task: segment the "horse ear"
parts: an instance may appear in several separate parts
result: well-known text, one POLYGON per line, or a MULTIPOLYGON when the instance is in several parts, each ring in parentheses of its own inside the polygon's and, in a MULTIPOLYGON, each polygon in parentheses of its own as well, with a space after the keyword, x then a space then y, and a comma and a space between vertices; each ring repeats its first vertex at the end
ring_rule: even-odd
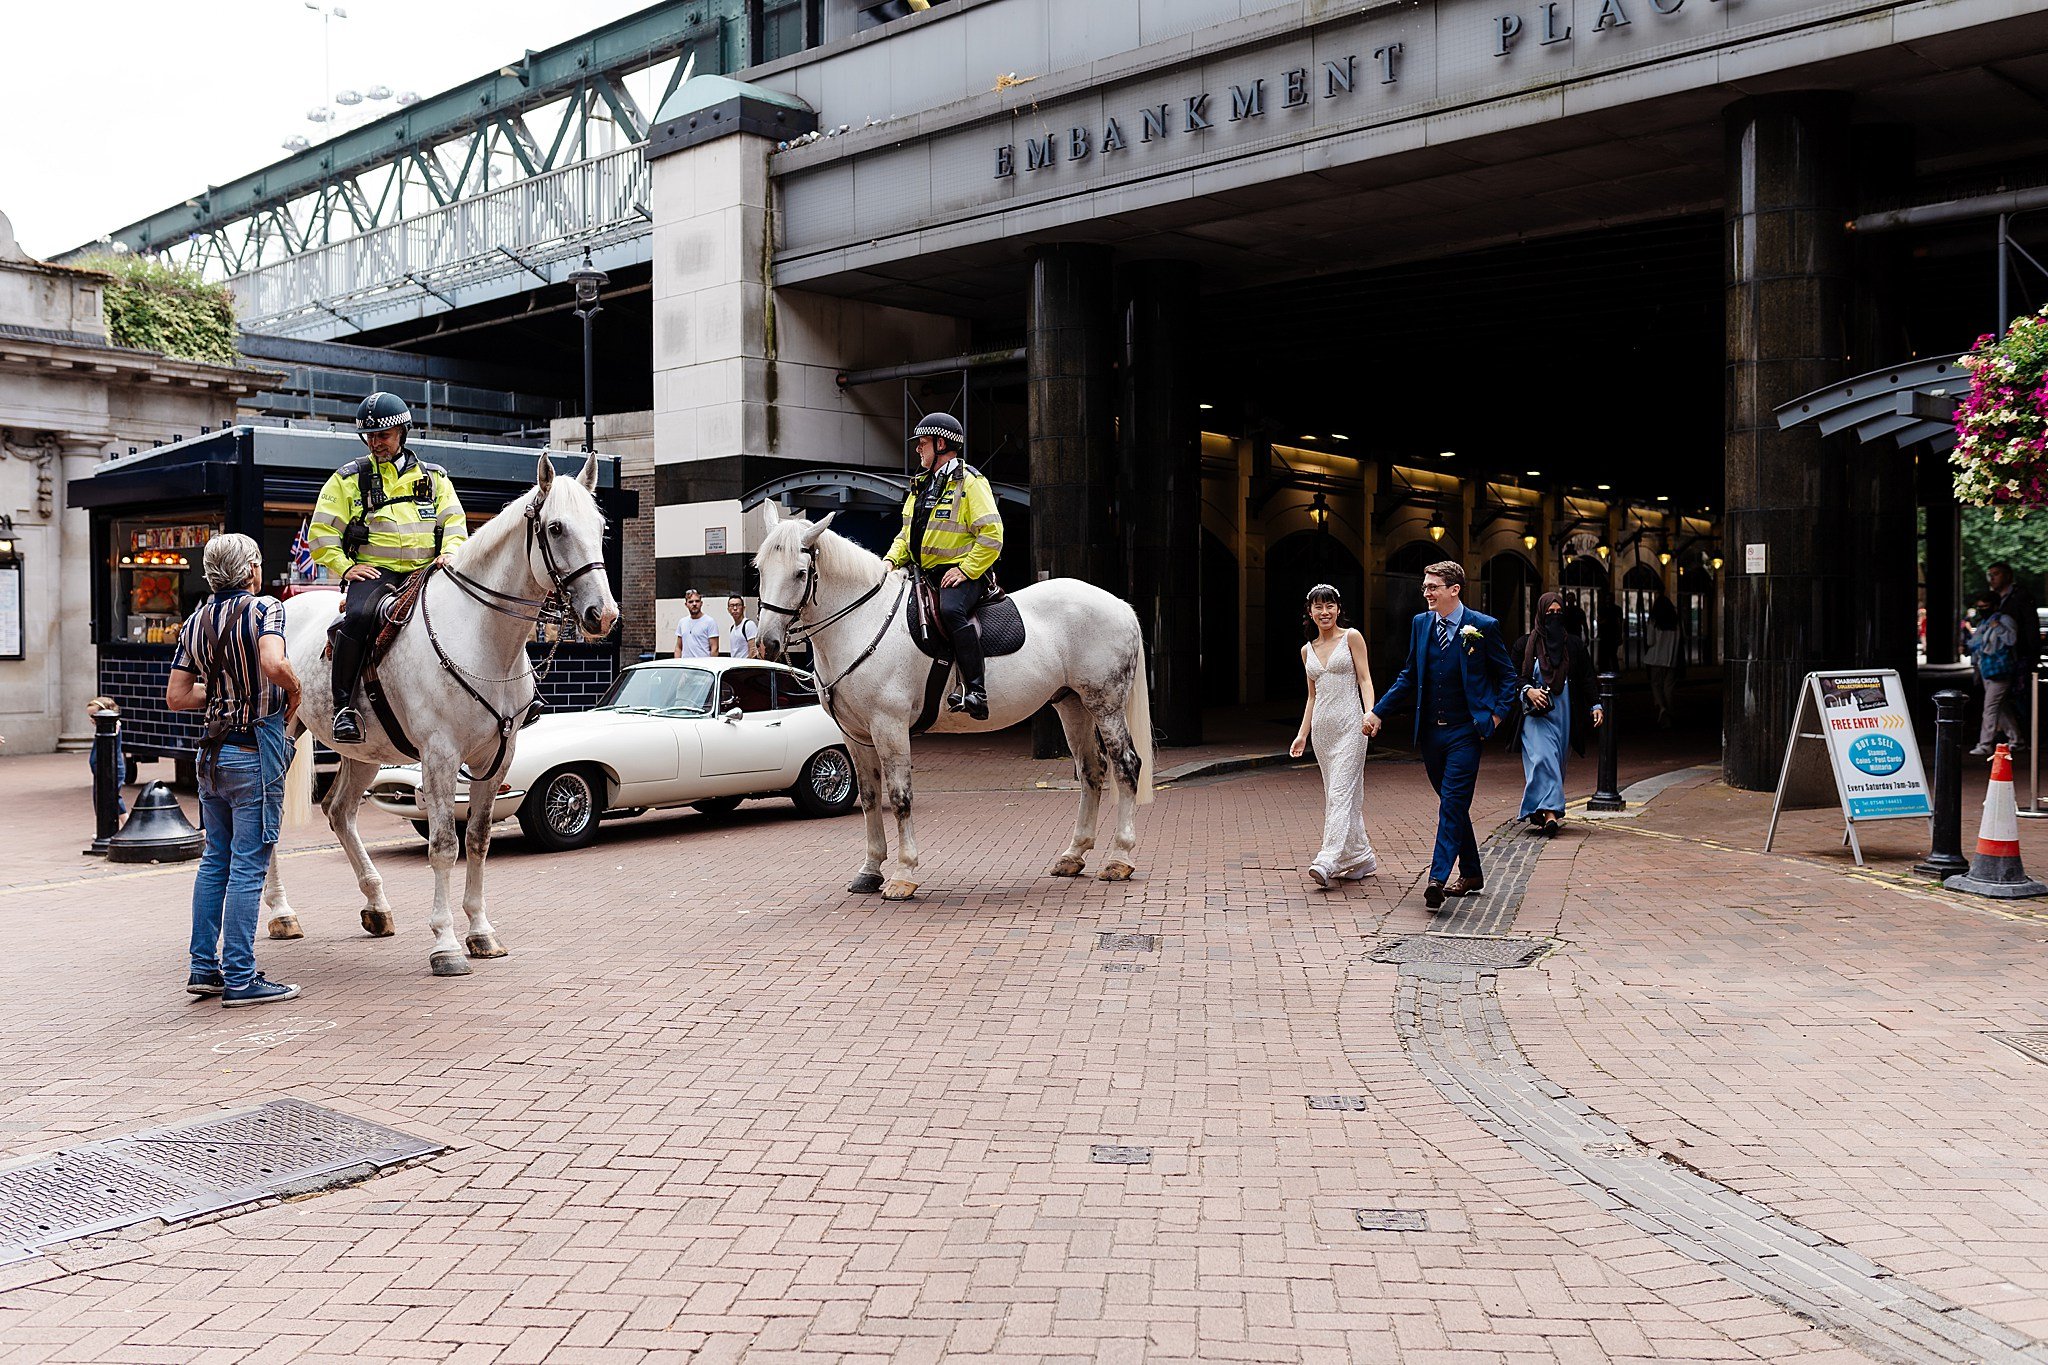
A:
POLYGON ((817 522, 808 526, 801 536, 801 544, 807 548, 815 545, 822 534, 836 517, 836 510, 829 513, 817 522))
POLYGON ((536 481, 536 485, 544 494, 550 489, 554 476, 551 460, 548 454, 544 451, 540 454, 536 481))
POLYGON ((585 464, 577 476, 577 480, 586 490, 594 494, 597 486, 597 476, 599 465, 599 456, 594 452, 587 455, 585 464))
POLYGON ((783 518, 780 504, 777 500, 769 499, 763 504, 767 528, 772 531, 780 523, 783 518))

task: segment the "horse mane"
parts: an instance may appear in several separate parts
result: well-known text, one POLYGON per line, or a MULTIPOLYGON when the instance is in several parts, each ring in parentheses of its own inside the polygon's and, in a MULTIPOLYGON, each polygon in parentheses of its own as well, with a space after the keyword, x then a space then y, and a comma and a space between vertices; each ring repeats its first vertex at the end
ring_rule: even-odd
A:
MULTIPOLYGON (((828 528, 819 535, 815 545, 817 566, 821 577, 832 580, 848 578, 869 582, 882 578, 887 570, 882 558, 850 539, 828 528)), ((813 524, 806 519, 786 518, 776 525, 763 542, 762 551, 781 550, 794 553, 798 550, 802 536, 813 524)))

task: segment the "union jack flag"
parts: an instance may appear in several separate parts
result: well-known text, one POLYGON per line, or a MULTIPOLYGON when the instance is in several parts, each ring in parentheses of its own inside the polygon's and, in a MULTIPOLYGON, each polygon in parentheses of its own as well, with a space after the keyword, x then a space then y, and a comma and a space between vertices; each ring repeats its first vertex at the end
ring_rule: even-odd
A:
POLYGON ((302 582, 312 582, 318 575, 318 568, 311 554, 307 538, 310 518, 304 520, 291 545, 290 555, 293 575, 302 582))

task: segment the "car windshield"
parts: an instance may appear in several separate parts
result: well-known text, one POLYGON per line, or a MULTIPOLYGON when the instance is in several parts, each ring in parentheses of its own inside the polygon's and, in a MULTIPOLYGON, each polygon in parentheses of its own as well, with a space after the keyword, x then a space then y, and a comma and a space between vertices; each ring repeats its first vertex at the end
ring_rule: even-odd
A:
POLYGON ((714 678, 707 669, 682 667, 631 668, 619 676, 599 704, 599 708, 629 711, 702 713, 708 710, 714 678))

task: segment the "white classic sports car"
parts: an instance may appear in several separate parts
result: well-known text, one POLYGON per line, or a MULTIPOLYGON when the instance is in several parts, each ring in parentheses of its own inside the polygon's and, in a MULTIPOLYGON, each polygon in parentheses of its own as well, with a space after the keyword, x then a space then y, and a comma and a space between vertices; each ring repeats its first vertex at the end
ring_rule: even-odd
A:
MULTIPOLYGON (((547 850, 569 850, 591 843, 602 817, 686 805, 714 814, 730 811, 746 798, 788 796, 805 815, 828 816, 850 811, 857 803, 856 780, 845 737, 818 700, 812 675, 784 665, 739 659, 703 658, 651 660, 623 670, 599 704, 589 711, 544 715, 520 733, 514 757, 494 803, 493 821, 516 816, 528 838, 547 850)), ((373 805, 410 821, 424 837, 427 823, 418 801, 421 773, 417 765, 382 767, 368 791, 373 805)), ((468 785, 458 785, 456 813, 467 827, 468 785)))

